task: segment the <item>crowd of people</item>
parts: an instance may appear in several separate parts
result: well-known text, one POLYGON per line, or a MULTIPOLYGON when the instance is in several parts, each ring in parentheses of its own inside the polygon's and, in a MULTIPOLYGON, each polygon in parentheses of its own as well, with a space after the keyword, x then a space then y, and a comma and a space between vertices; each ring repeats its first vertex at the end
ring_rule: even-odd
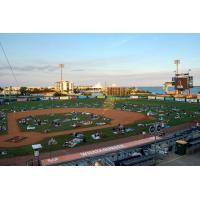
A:
POLYGON ((48 141, 48 145, 54 145, 58 144, 58 143, 55 138, 50 138, 48 141))
POLYGON ((102 132, 98 130, 93 134, 91 136, 94 140, 98 140, 101 139, 102 136, 102 132))
MULTIPOLYGON (((109 124, 110 119, 109 119, 93 113, 88 113, 84 112, 80 113, 76 112, 72 111, 74 112, 65 113, 64 116, 65 117, 56 115, 59 118, 55 118, 55 114, 53 114, 49 115, 50 118, 45 119, 35 116, 29 116, 18 120, 18 122, 21 126, 23 129, 30 130, 37 130, 37 127, 40 126, 45 125, 43 133, 44 132, 49 132, 53 130, 57 130, 55 128, 61 127, 59 129, 61 130, 63 126, 63 130, 67 125, 72 127, 73 128, 77 128, 81 127, 94 125, 98 126, 107 124, 108 122, 109 124)), ((40 128, 39 128, 40 130, 42 129, 40 128)))
POLYGON ((86 142, 86 140, 84 134, 80 133, 73 133, 73 138, 70 140, 65 142, 63 146, 66 147, 70 147, 71 148, 81 143, 82 142, 86 142))
POLYGON ((2 133, 7 130, 6 119, 6 114, 5 113, 0 111, 0 133, 2 133))
POLYGON ((112 131, 113 131, 114 134, 122 134, 127 133, 133 131, 133 129, 132 128, 128 128, 126 127, 122 124, 118 124, 118 126, 117 127, 113 127, 112 131))

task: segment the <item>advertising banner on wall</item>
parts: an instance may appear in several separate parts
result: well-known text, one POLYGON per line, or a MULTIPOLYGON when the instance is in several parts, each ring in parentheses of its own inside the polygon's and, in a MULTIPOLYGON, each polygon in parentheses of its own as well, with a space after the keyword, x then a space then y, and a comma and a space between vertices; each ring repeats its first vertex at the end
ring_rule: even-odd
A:
POLYGON ((45 101, 49 100, 49 97, 41 97, 40 100, 45 101))
POLYGON ((92 96, 88 96, 88 98, 93 99, 98 98, 95 96, 90 95, 92 96))
POLYGON ((174 101, 174 98, 172 97, 165 97, 165 100, 168 101, 174 101))
POLYGON ((105 96, 101 95, 102 96, 97 96, 98 99, 105 99, 105 96))
POLYGON ((59 97, 52 97, 53 100, 59 100, 59 97))
POLYGON ((83 96, 78 96, 78 99, 86 99, 88 97, 86 96, 81 95, 83 96))
POLYGON ((184 102, 185 102, 185 98, 175 98, 175 101, 184 102))
POLYGON ((70 98, 67 96, 62 96, 61 95, 60 100, 68 100, 70 98))
POLYGON ((78 99, 77 98, 77 96, 69 96, 69 99, 74 100, 78 99))
POLYGON ((138 99, 138 96, 130 96, 130 99, 138 99))
POLYGON ((151 100, 155 100, 157 98, 154 96, 148 96, 148 99, 151 100))
POLYGON ((31 101, 39 101, 40 99, 41 98, 32 97, 28 99, 31 101))
POLYGON ((186 102, 195 103, 199 102, 196 100, 198 99, 186 99, 186 102))
POLYGON ((17 102, 26 102, 27 100, 27 98, 17 98, 17 102))
POLYGON ((157 96, 156 99, 157 100, 164 100, 164 97, 157 96))

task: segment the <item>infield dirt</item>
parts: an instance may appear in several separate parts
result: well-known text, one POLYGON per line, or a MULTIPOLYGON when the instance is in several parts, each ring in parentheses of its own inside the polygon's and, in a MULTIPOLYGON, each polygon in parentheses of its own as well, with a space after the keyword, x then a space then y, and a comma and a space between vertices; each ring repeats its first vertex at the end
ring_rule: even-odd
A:
POLYGON ((151 119, 151 118, 140 113, 117 110, 106 108, 55 108, 55 109, 33 110, 22 112, 8 113, 8 134, 3 136, 0 136, 0 147, 16 147, 33 144, 38 142, 46 138, 62 135, 70 134, 76 132, 81 132, 95 130, 100 129, 117 126, 119 124, 123 124, 125 125, 137 122, 151 119), (110 124, 101 126, 90 127, 86 128, 78 128, 69 130, 59 131, 47 133, 33 132, 35 131, 29 132, 22 132, 19 127, 17 123, 17 120, 31 115, 33 116, 40 115, 44 115, 52 114, 61 113, 74 112, 88 112, 100 115, 102 115, 111 119, 111 120, 110 124), (6 142, 6 140, 16 136, 26 137, 26 139, 18 143, 10 142, 6 142))

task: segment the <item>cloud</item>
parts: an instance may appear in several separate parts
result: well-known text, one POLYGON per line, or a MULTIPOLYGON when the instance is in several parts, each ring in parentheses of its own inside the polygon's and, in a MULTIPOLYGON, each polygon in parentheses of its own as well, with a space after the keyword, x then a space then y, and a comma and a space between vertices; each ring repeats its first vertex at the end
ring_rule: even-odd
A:
POLYGON ((74 69, 70 71, 75 72, 85 71, 85 69, 74 69))
MULTIPOLYGON (((65 65, 64 72, 68 73, 73 72, 82 72, 87 71, 87 73, 91 73, 92 71, 96 71, 101 72, 105 71, 108 73, 115 73, 115 74, 127 71, 130 72, 132 71, 137 72, 147 71, 149 60, 147 61, 142 54, 138 53, 134 53, 130 52, 130 54, 117 55, 107 56, 106 55, 102 56, 95 56, 76 58, 67 59, 60 61, 44 59, 24 60, 20 62, 20 60, 12 61, 14 73, 15 72, 19 71, 23 73, 30 72, 53 72, 59 71, 59 63, 63 63, 65 65), (142 59, 142 64, 141 62, 142 59)), ((112 47, 115 45, 121 45, 128 43, 131 38, 118 40, 114 43, 112 47)), ((10 69, 4 64, 4 65, 0 63, 0 71, 6 70, 10 69)))
MULTIPOLYGON (((89 84, 92 85, 98 82, 102 84, 110 85, 115 82, 118 86, 162 86, 166 81, 170 81, 173 74, 172 72, 164 71, 166 72, 143 73, 129 73, 113 74, 109 74, 105 72, 103 73, 92 71, 91 73, 86 72, 80 73, 75 73, 73 72, 64 74, 64 78, 75 83, 75 85, 85 85, 89 84)), ((34 72, 25 74, 20 72, 16 72, 16 76, 20 85, 35 86, 49 86, 54 84, 59 78, 59 72, 57 75, 54 73, 40 73, 34 72)), ((13 85, 15 84, 12 77, 10 73, 1 74, 1 86, 9 85, 13 85)), ((200 85, 200 69, 192 70, 194 77, 194 85, 200 85)))
MULTIPOLYGON (((73 78, 74 82, 78 84, 93 84, 97 82, 101 82, 103 84, 106 82, 107 85, 112 85, 110 84, 115 83, 120 86, 162 86, 167 81, 171 81, 171 77, 173 76, 173 73, 168 71, 164 71, 165 72, 140 73, 126 73, 116 74, 100 73, 94 73, 96 72, 90 73, 85 73, 80 76, 74 77, 73 78)), ((200 78, 200 69, 194 71, 192 74, 194 75, 194 85, 200 85, 199 76, 200 78)))
MULTIPOLYGON (((31 65, 27 65, 25 66, 12 66, 13 70, 17 72, 23 72, 38 71, 54 71, 58 70, 58 66, 54 65, 45 65, 41 66, 31 65)), ((6 71, 10 70, 9 66, 7 66, 3 65, 5 66, 0 66, 0 71, 6 71)))
MULTIPOLYGON (((168 68, 160 70, 160 72, 148 72, 145 67, 140 64, 139 59, 133 60, 128 59, 128 56, 118 56, 113 57, 103 58, 102 57, 91 59, 72 60, 67 62, 63 62, 65 66, 63 74, 65 80, 69 80, 77 84, 94 84, 98 82, 110 84, 115 83, 118 85, 126 86, 158 86, 163 85, 165 81, 170 81, 173 74, 172 70, 168 68)), ((35 85, 39 86, 48 85, 53 85, 55 81, 59 80, 60 73, 58 65, 55 61, 51 64, 45 62, 49 64, 34 64, 30 65, 26 64, 13 66, 14 73, 15 73, 19 83, 25 85, 35 85)), ((0 69, 1 85, 12 85, 13 77, 11 76, 11 72, 8 66, 0 64, 0 69)), ((199 67, 195 67, 197 68, 192 68, 191 74, 194 75, 194 85, 200 85, 200 71, 199 67)), ((150 67, 149 63, 149 70, 156 70, 156 67, 150 67)))
MULTIPOLYGON (((115 72, 119 70, 120 71, 121 66, 127 65, 132 64, 136 64, 137 60, 133 61, 132 58, 130 62, 130 56, 114 56, 112 57, 100 57, 88 59, 73 60, 65 62, 60 62, 65 65, 64 71, 70 72, 68 71, 75 72, 81 72, 86 71, 90 72, 95 70, 96 71, 107 71, 108 73, 113 71, 113 67, 115 72)), ((14 72, 20 72, 24 73, 35 72, 41 72, 39 73, 46 72, 54 72, 59 70, 59 63, 54 62, 51 64, 38 64, 37 62, 34 64, 25 64, 19 63, 15 65, 12 65, 13 67, 14 72)), ((8 66, 4 64, 0 64, 0 72, 6 71, 10 70, 8 66)))

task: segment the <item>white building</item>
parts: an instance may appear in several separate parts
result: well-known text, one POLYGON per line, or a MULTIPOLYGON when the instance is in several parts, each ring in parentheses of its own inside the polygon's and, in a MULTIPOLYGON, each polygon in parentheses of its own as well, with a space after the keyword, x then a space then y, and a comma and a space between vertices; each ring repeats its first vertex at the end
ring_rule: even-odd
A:
POLYGON ((9 87, 5 87, 3 91, 2 90, 1 94, 8 94, 6 95, 10 94, 14 94, 12 95, 19 94, 20 94, 20 87, 15 87, 11 86, 9 87))
POLYGON ((102 90, 103 89, 103 85, 102 87, 101 83, 98 83, 94 85, 93 84, 92 88, 98 90, 102 90))
POLYGON ((55 83, 55 90, 58 91, 62 92, 73 93, 74 88, 74 84, 72 82, 68 81, 59 81, 55 83))

